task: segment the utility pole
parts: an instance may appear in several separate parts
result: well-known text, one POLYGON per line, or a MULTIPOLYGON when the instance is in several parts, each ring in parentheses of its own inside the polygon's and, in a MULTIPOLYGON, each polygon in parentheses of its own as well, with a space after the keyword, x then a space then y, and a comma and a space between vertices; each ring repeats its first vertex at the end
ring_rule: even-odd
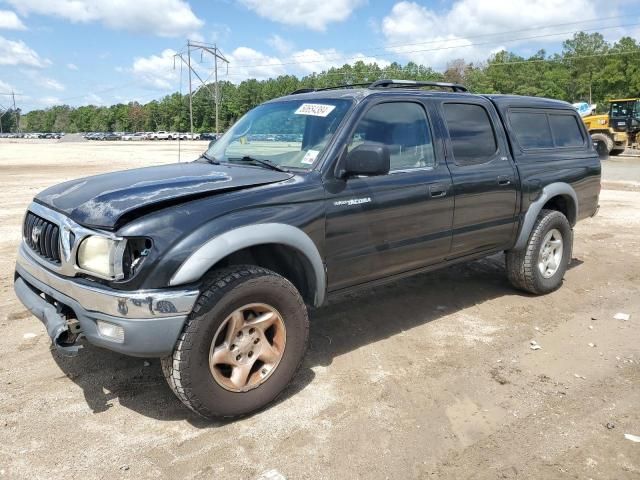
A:
POLYGON ((192 74, 196 76, 204 88, 208 90, 213 97, 215 113, 215 122, 216 136, 219 132, 219 99, 220 101, 218 78, 218 71, 219 61, 225 63, 228 69, 229 62, 220 51, 215 43, 213 45, 200 42, 195 42, 188 40, 187 45, 187 59, 184 58, 184 52, 176 54, 173 58, 178 57, 189 68, 189 98, 190 116, 192 139, 193 137, 193 117, 192 98, 193 94, 192 83, 192 74), (205 52, 211 54, 214 58, 214 71, 204 80, 193 67, 191 63, 191 51, 200 51, 202 55, 205 52), (206 82, 213 76, 214 78, 214 92, 211 92, 206 82))
POLYGON ((11 96, 12 94, 13 111, 15 120, 16 128, 16 132, 20 134, 20 129, 18 113, 17 111, 15 99, 15 92, 12 90, 11 96))
POLYGON ((193 114, 192 91, 192 79, 191 56, 191 44, 189 39, 187 43, 188 51, 188 59, 189 81, 189 102, 190 124, 190 138, 192 141, 194 137, 193 134, 193 114))
POLYGON ((219 98, 218 75, 218 51, 217 46, 218 45, 214 44, 214 73, 215 97, 214 101, 215 107, 215 129, 216 139, 218 138, 219 132, 219 98))

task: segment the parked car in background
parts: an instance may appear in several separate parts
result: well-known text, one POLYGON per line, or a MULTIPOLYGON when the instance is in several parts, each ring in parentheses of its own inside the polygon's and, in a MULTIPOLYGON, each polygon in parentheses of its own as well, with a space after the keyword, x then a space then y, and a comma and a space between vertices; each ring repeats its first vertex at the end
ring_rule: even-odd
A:
POLYGON ((205 140, 212 141, 217 140, 217 135, 214 133, 209 132, 205 132, 200 134, 200 138, 201 140, 205 140))
POLYGON ((172 134, 170 132, 164 131, 157 131, 152 134, 151 139, 154 140, 168 140, 173 138, 172 134))
POLYGON ((118 133, 112 132, 107 132, 109 133, 105 133, 101 139, 107 141, 114 141, 121 140, 122 136, 118 133))
POLYGON ((190 132, 185 132, 187 133, 181 133, 177 134, 180 136, 178 138, 182 140, 199 140, 200 138, 200 134, 198 133, 193 133, 193 138, 192 135, 190 132))
POLYGON ((122 140, 125 141, 138 141, 143 140, 146 138, 146 134, 143 132, 139 132, 135 133, 126 133, 122 135, 122 140))

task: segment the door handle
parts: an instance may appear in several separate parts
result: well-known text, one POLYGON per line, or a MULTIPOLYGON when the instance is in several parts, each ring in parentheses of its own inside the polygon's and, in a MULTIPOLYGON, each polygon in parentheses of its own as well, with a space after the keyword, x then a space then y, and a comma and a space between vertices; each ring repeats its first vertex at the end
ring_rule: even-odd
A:
POLYGON ((446 196, 448 188, 447 185, 443 184, 431 184, 433 185, 429 185, 429 191, 430 197, 435 198, 443 197, 446 196))
POLYGON ((511 179, 507 176, 506 175, 502 175, 497 177, 498 183, 501 186, 506 186, 510 184, 511 183, 511 179))

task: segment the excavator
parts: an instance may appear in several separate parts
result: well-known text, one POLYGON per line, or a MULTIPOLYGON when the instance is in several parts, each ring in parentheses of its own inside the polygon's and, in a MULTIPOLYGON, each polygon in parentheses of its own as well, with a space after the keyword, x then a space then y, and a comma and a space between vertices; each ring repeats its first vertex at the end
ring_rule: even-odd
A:
POLYGON ((615 156, 620 154, 626 149, 633 149, 640 150, 640 98, 626 98, 609 100, 609 110, 607 114, 584 116, 583 120, 591 136, 599 151, 605 151, 608 155, 615 156))

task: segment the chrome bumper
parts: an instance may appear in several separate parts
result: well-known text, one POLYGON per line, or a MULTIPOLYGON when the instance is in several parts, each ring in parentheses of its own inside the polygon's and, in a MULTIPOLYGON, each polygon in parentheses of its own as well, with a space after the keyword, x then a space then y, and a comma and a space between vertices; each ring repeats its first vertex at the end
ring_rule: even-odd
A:
POLYGON ((76 278, 65 278, 47 270, 35 262, 25 245, 21 245, 18 253, 14 290, 19 299, 32 314, 42 321, 55 347, 62 353, 68 355, 75 355, 80 347, 74 339, 69 343, 67 333, 70 329, 69 317, 76 318, 80 326, 80 334, 92 344, 129 355, 143 357, 163 357, 171 354, 188 316, 199 294, 195 289, 168 289, 125 292, 108 288, 84 285, 76 278), (122 337, 103 336, 99 328, 101 322, 115 325, 123 331, 122 337), (73 312, 74 316, 69 315, 69 309, 73 312))
POLYGON ((76 280, 60 276, 43 268, 32 256, 25 245, 21 243, 18 253, 16 268, 19 274, 23 271, 43 283, 66 296, 75 299, 87 312, 96 312, 117 317, 141 319, 149 319, 189 314, 199 294, 199 290, 191 289, 141 290, 128 292, 111 289, 104 287, 94 287, 81 284, 76 280))

